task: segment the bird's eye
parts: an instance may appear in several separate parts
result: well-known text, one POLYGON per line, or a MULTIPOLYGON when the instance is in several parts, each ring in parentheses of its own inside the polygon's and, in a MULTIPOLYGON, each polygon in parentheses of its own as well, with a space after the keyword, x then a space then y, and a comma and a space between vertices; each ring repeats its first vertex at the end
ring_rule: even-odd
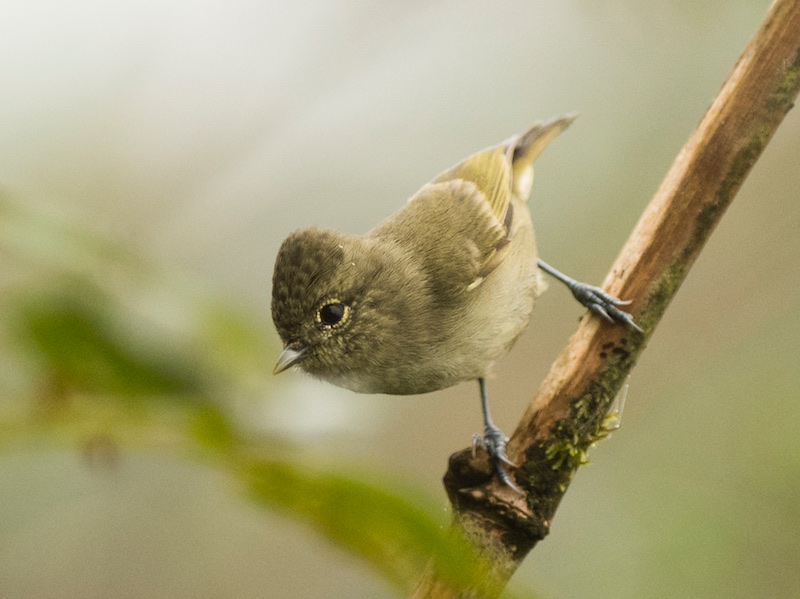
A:
POLYGON ((340 325, 344 323, 349 315, 349 307, 343 303, 337 300, 329 300, 320 307, 317 312, 317 319, 320 324, 327 328, 332 328, 340 325))

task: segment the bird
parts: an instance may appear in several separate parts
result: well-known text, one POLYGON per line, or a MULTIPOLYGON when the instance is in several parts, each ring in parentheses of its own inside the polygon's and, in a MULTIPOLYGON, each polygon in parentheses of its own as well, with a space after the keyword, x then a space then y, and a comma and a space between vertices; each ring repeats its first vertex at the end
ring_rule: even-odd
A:
POLYGON ((275 375, 295 366, 315 377, 359 393, 402 395, 429 393, 471 380, 479 383, 484 430, 472 443, 486 448, 502 482, 521 493, 506 469, 515 467, 505 453, 507 438, 491 419, 485 381, 528 325, 536 298, 544 288, 542 270, 567 285, 577 299, 593 313, 609 321, 622 323, 641 331, 622 306, 628 304, 598 288, 574 280, 538 258, 531 213, 527 204, 533 186, 533 163, 545 147, 574 121, 573 114, 534 124, 527 132, 473 154, 437 176, 411 197, 403 207, 362 236, 314 226, 291 232, 279 248, 273 273, 271 315, 284 347, 274 369, 275 375))

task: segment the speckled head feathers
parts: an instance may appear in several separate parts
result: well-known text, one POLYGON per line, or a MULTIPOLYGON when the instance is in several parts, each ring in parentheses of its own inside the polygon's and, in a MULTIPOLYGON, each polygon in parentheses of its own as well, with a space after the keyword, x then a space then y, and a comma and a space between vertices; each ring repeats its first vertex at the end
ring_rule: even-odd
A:
POLYGON ((334 279, 344 259, 343 236, 335 231, 313 228, 292 232, 283 243, 277 257, 273 277, 272 300, 272 317, 280 337, 288 343, 308 336, 313 325, 312 316, 319 303, 328 299, 324 295, 333 293, 334 279))

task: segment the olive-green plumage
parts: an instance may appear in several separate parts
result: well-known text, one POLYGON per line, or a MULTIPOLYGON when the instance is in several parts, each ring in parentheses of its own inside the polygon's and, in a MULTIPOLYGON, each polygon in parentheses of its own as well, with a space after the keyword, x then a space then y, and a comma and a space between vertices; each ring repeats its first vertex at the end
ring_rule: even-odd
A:
POLYGON ((358 392, 401 394, 425 393, 486 376, 497 360, 504 356, 528 324, 535 299, 541 289, 533 227, 526 203, 533 183, 533 162, 544 147, 574 120, 566 117, 536 125, 523 135, 473 155, 442 174, 419 190, 404 207, 363 236, 349 235, 330 230, 313 228, 292 232, 280 247, 273 278, 272 317, 286 348, 276 367, 277 373, 295 364, 314 376, 358 392))

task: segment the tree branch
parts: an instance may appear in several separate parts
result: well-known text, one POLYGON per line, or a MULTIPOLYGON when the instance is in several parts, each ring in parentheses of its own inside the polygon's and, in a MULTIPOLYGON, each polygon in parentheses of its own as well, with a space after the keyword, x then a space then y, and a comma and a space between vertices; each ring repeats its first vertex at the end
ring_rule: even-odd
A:
POLYGON ((517 464, 516 481, 528 493, 524 498, 498 483, 485 456, 473 458, 468 450, 453 454, 444 484, 454 508, 454 530, 461 532, 476 549, 487 572, 485 588, 459 588, 437 576, 434 562, 413 595, 415 599, 436 598, 496 597, 529 551, 548 533, 555 512, 577 468, 584 462, 587 449, 606 434, 605 423, 607 411, 703 246, 800 91, 800 0, 776 0, 694 133, 685 144, 607 276, 603 287, 618 297, 634 299, 631 310, 644 335, 621 326, 612 326, 595 318, 585 318, 552 367, 518 425, 508 445, 508 456, 517 464))

